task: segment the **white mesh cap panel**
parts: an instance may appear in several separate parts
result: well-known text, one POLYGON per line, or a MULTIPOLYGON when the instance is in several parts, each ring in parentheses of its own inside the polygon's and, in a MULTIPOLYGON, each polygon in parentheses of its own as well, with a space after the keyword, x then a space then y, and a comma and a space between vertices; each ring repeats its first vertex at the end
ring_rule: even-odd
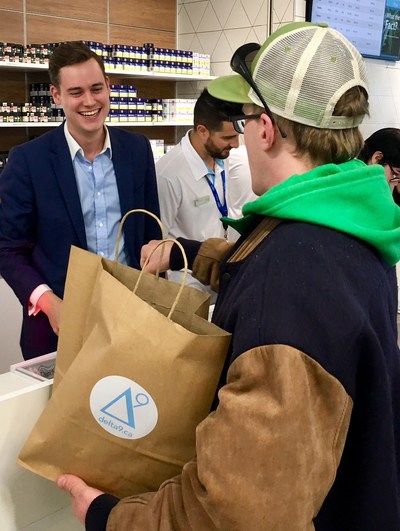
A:
MULTIPOLYGON (((354 127, 361 123, 363 116, 355 117, 332 117, 332 113, 339 98, 351 87, 362 86, 367 90, 367 80, 366 69, 363 59, 356 49, 338 32, 328 27, 300 27, 294 31, 281 35, 271 42, 260 57, 253 74, 254 79, 267 103, 273 112, 288 119, 308 125, 324 128, 345 128, 354 127)), ((250 92, 250 96, 257 101, 256 95, 250 92)))

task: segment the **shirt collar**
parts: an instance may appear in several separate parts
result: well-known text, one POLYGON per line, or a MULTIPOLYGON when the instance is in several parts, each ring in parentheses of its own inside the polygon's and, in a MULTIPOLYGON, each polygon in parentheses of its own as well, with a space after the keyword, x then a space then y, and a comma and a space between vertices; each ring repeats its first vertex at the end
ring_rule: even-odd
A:
POLYGON ((224 169, 224 163, 222 159, 216 158, 214 160, 216 165, 215 168, 215 170, 211 170, 213 169, 207 167, 209 173, 214 174, 218 174, 220 169, 221 173, 224 169))
MULTIPOLYGON (((195 179, 198 180, 210 174, 210 170, 197 152, 192 145, 190 141, 190 129, 182 139, 180 143, 181 147, 186 159, 188 162, 192 172, 195 179)), ((216 163, 215 172, 218 176, 224 168, 224 161, 220 159, 215 159, 216 163)))
MULTIPOLYGON (((72 161, 73 161, 78 152, 84 157, 84 153, 82 148, 72 136, 69 130, 67 124, 67 120, 64 125, 64 132, 70 153, 72 161)), ((99 154, 105 153, 108 154, 110 159, 112 159, 112 151, 109 132, 108 128, 104 125, 106 135, 103 147, 99 154)))

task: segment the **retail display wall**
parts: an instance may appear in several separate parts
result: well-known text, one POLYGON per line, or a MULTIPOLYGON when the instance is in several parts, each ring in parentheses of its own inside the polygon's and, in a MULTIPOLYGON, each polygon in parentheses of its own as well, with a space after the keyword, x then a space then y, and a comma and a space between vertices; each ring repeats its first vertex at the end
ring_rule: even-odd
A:
MULTIPOLYGON (((101 42, 105 44, 124 44, 137 47, 150 42, 157 48, 177 48, 177 0, 147 0, 143 2, 136 0, 89 0, 83 3, 79 0, 71 0, 67 3, 62 0, 0 0, 0 42, 19 43, 23 45, 78 40, 101 42)), ((0 374, 6 371, 11 363, 21 360, 19 345, 19 332, 21 320, 21 309, 19 301, 0 277, 0 335, 2 339, 0 347, 0 374)), ((29 102, 31 84, 49 82, 46 65, 36 65, 10 64, 8 68, 4 61, 0 66, 0 107, 5 102, 29 102)), ((118 72, 108 72, 112 84, 134 84, 138 94, 150 98, 175 99, 177 80, 188 80, 194 77, 163 74, 157 75, 118 72)), ((49 130, 46 124, 7 124, 2 123, 0 129, 0 153, 5 154, 15 145, 22 143, 49 130)), ((129 130, 146 134, 152 142, 161 138, 166 145, 174 144, 180 132, 175 124, 146 124, 129 124, 129 130)))
MULTIPOLYGON (((60 0, 0 0, 0 41, 25 44, 58 42, 68 40, 77 40, 96 41, 109 44, 118 43, 141 47, 145 42, 150 42, 159 47, 176 48, 176 0, 164 0, 160 2, 153 0, 142 2, 138 0, 89 0, 83 3, 78 0, 72 0, 67 3, 60 0)), ((16 70, 1 69, 0 74, 0 101, 15 102, 29 102, 29 87, 31 83, 49 82, 47 72, 20 69, 16 70)), ((6 151, 15 145, 44 132, 46 128, 17 127, 0 129, 0 151, 6 151)), ((136 83, 139 92, 150 98, 176 98, 176 82, 164 80, 156 83, 152 80, 142 79, 136 83)), ((162 132, 154 128, 145 131, 149 138, 165 138, 166 142, 173 143, 175 139, 175 127, 163 127, 162 132)), ((120 83, 127 82, 123 74, 113 76, 112 83, 120 83)))

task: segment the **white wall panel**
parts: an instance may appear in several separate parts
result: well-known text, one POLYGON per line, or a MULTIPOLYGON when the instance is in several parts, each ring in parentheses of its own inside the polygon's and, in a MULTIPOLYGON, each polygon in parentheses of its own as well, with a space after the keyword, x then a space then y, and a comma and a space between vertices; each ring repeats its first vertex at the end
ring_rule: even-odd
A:
MULTIPOLYGON (((218 76, 232 73, 229 64, 233 51, 245 42, 264 42, 271 31, 278 29, 281 25, 296 20, 305 20, 305 0, 272 0, 272 9, 268 0, 177 0, 178 12, 178 47, 210 54, 212 74, 218 76)), ((370 88, 370 117, 365 119, 360 128, 365 138, 381 127, 400 127, 400 99, 398 87, 400 86, 400 62, 395 63, 373 59, 366 59, 370 88)), ((196 97, 207 83, 182 84, 178 85, 178 93, 183 97, 196 97)))

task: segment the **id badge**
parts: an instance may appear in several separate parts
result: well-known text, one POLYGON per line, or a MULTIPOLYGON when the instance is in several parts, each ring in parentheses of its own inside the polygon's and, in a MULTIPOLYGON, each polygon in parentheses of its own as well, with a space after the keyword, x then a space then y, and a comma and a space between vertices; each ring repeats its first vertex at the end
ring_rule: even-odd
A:
POLYGON ((210 202, 210 196, 208 195, 206 196, 205 196, 195 199, 194 202, 195 207, 199 207, 210 202))

